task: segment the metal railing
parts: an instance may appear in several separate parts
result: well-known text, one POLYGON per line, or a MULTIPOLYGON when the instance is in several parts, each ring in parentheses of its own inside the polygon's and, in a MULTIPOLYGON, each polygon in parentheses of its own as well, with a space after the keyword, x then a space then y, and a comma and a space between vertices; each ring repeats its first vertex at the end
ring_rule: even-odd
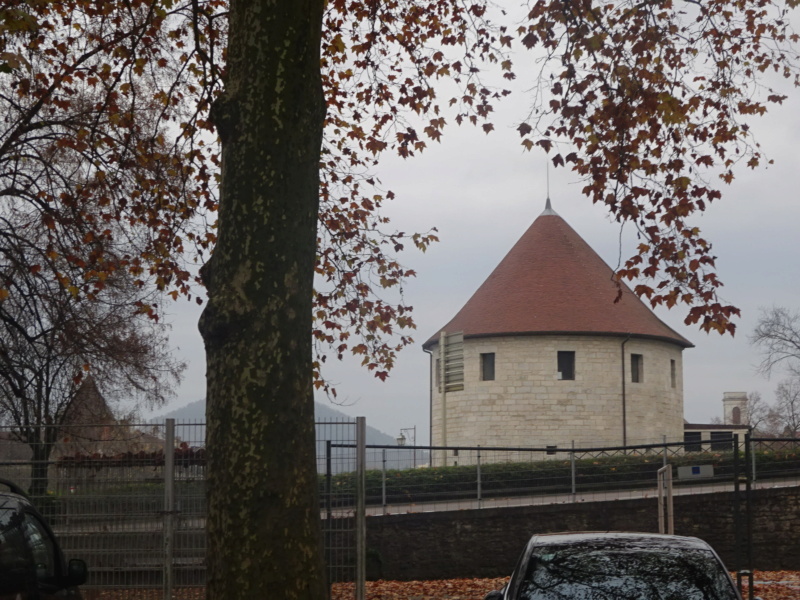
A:
MULTIPOLYGON (((734 438, 703 443, 699 449, 686 450, 687 441, 620 447, 577 448, 573 446, 536 448, 367 445, 367 469, 365 477, 366 510, 369 515, 506 506, 574 502, 654 496, 657 492, 657 471, 669 463, 674 473, 674 494, 681 495, 733 490, 737 459, 744 460, 747 439, 738 440, 738 452, 733 451, 734 438)), ((755 439, 749 440, 749 467, 758 480, 773 485, 800 485, 800 439, 755 439)), ((328 472, 329 487, 337 493, 326 502, 335 509, 346 510, 348 506, 341 497, 350 485, 345 475, 328 472)), ((331 444, 330 452, 345 452, 349 446, 345 444, 331 444)))

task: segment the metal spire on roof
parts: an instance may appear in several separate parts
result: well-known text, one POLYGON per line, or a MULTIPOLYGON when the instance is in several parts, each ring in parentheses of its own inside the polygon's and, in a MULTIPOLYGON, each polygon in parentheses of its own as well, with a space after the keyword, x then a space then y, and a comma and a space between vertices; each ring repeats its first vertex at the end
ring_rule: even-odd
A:
POLYGON ((549 215, 553 215, 557 216, 557 213, 552 209, 551 202, 549 195, 548 195, 546 200, 546 204, 545 209, 541 214, 540 216, 549 215))
POLYGON ((544 212, 539 216, 546 215, 553 215, 557 216, 557 214, 552 208, 549 193, 550 182, 549 177, 549 161, 546 160, 546 173, 547 193, 546 206, 544 212))

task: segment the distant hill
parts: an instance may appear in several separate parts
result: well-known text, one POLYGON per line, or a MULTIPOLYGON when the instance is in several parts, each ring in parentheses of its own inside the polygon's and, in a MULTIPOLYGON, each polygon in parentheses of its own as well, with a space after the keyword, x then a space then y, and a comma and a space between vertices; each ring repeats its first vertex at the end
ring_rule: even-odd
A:
MULTIPOLYGON (((317 423, 317 443, 318 471, 323 472, 327 471, 326 449, 328 440, 335 444, 355 444, 355 428, 346 424, 354 422, 356 418, 315 401, 315 416, 317 423)), ((386 468, 390 469, 407 468, 427 462, 427 452, 395 449, 386 449, 385 453, 380 449, 367 449, 367 469, 382 469, 385 454, 386 468)), ((163 415, 151 418, 150 424, 162 423, 166 418, 174 418, 177 424, 197 424, 201 430, 191 429, 193 438, 204 439, 205 400, 198 400, 163 415)), ((331 468, 333 473, 353 470, 355 453, 353 449, 332 447, 331 468)), ((396 446, 397 442, 394 437, 367 425, 366 430, 366 444, 396 446)), ((177 427, 176 436, 181 437, 182 427, 177 427)), ((192 445, 203 445, 199 442, 191 442, 192 445)))

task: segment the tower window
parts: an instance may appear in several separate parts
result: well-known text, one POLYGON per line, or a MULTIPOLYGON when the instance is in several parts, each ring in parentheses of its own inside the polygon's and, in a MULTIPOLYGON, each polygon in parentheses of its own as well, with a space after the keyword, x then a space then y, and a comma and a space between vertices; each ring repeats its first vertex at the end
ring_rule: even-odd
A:
POLYGON ((670 361, 670 379, 672 388, 676 388, 676 383, 677 379, 676 372, 676 362, 673 358, 670 361))
POLYGON ((482 381, 491 381, 495 380, 495 353, 480 353, 480 376, 482 381))
POLYGON ((644 374, 643 355, 639 354, 631 354, 631 381, 635 383, 643 382, 644 378, 644 374))
POLYGON ((575 380, 575 351, 557 351, 557 358, 558 380, 575 380))

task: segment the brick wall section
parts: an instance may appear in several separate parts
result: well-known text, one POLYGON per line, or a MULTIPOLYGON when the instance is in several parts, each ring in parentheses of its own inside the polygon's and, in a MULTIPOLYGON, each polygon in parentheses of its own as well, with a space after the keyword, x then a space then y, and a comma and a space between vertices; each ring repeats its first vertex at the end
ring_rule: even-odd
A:
MULTIPOLYGON (((369 579, 414 580, 508 576, 522 549, 532 534, 562 531, 633 531, 658 532, 656 498, 604 502, 474 510, 371 517, 367 521, 368 575, 369 579)), ((766 570, 800 569, 800 487, 754 491, 754 568, 766 570)), ((734 539, 733 496, 730 492, 675 497, 675 534, 699 536, 713 546, 732 570, 736 562, 734 539)), ((741 558, 747 557, 743 548, 741 558)))
MULTIPOLYGON (((529 446, 542 447, 574 440, 578 446, 605 445, 622 445, 622 385, 621 346, 625 337, 536 335, 494 337, 467 339, 464 344, 464 390, 446 394, 446 445, 476 446, 529 446), (557 351, 575 351, 575 380, 557 380, 557 351), (495 381, 480 381, 480 353, 495 353, 495 381)), ((625 345, 627 443, 660 443, 666 434, 668 440, 679 440, 683 437, 682 346, 652 339, 631 338, 625 345), (631 353, 644 355, 644 380, 640 384, 631 382, 631 353), (670 360, 676 361, 676 385, 672 388, 670 360)), ((432 371, 432 445, 444 445, 441 395, 435 386, 436 376, 432 371)), ((433 348, 432 368, 435 369, 438 345, 433 348)))

